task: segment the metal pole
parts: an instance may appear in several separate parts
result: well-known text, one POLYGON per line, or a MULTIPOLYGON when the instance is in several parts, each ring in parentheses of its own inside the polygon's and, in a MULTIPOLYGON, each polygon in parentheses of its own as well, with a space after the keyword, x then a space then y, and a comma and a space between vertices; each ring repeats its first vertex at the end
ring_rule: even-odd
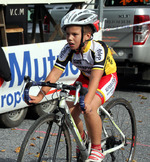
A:
POLYGON ((98 7, 99 13, 100 27, 100 40, 102 40, 102 35, 103 21, 103 0, 99 0, 99 9, 98 7))

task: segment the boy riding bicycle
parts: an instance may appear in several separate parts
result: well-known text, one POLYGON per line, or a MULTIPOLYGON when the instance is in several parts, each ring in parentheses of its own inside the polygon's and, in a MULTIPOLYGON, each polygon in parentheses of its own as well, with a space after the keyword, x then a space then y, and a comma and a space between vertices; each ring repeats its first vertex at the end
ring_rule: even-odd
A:
MULTIPOLYGON (((72 115, 78 128, 82 138, 85 140, 86 134, 83 129, 83 124, 79 116, 82 112, 83 113, 85 121, 89 136, 91 140, 91 152, 86 162, 94 161, 95 162, 101 162, 104 158, 101 147, 101 143, 102 125, 100 117, 97 112, 98 107, 101 105, 111 97, 115 90, 118 81, 117 76, 116 69, 116 64, 113 58, 110 48, 101 41, 96 41, 92 40, 93 36, 93 33, 99 31, 99 22, 98 17, 95 12, 90 10, 84 9, 76 9, 71 11, 62 18, 61 24, 61 28, 66 34, 67 43, 61 51, 52 70, 47 77, 45 81, 49 81, 54 84, 60 77, 65 69, 66 65, 70 60, 81 72, 80 76, 75 80, 82 83, 83 87, 88 88, 88 92, 85 97, 84 102, 85 103, 84 112, 81 111, 79 104, 75 105, 71 102, 67 102, 69 107, 72 115)), ((45 93, 46 95, 50 89, 49 87, 41 87, 44 94, 41 92, 36 96, 30 96, 31 99, 30 103, 39 103, 43 98, 45 93)), ((77 146, 77 155, 80 153, 77 146)), ((74 90, 69 93, 74 95, 74 90)))

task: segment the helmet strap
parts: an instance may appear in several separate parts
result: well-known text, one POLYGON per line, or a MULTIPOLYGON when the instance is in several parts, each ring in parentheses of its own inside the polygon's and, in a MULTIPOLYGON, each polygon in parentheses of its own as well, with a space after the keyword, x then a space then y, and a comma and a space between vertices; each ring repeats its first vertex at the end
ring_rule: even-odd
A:
POLYGON ((93 34, 90 39, 86 40, 83 42, 83 38, 84 30, 83 26, 81 26, 81 42, 79 48, 79 52, 81 52, 81 48, 84 47, 85 43, 86 42, 91 41, 93 38, 93 34))
POLYGON ((84 31, 83 26, 81 26, 81 42, 79 48, 79 52, 81 52, 81 49, 84 45, 83 39, 83 35, 84 31))

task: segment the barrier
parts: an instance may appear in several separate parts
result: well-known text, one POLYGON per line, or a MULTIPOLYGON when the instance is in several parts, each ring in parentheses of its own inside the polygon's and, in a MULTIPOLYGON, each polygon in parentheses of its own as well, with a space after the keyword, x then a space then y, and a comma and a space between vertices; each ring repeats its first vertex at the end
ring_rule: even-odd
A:
MULTIPOLYGON (((64 45, 66 44, 66 40, 63 40, 59 41, 50 42, 35 44, 31 44, 15 46, 3 47, 4 52, 9 63, 12 76, 12 80, 9 82, 2 82, 0 88, 0 113, 2 113, 14 110, 28 106, 26 104, 25 102, 24 104, 23 97, 23 92, 21 91, 23 87, 24 83, 24 76, 26 75, 30 76, 32 80, 38 81, 45 80, 48 74, 51 70, 52 69, 56 59, 64 45)), ((79 74, 79 70, 70 63, 68 63, 65 70, 60 79, 59 82, 65 82, 69 84, 73 83, 73 82, 77 77, 79 74)), ((39 91, 39 87, 33 87, 35 88, 31 91, 32 95, 36 95, 39 91)), ((51 99, 52 96, 50 92, 46 98, 51 99)))

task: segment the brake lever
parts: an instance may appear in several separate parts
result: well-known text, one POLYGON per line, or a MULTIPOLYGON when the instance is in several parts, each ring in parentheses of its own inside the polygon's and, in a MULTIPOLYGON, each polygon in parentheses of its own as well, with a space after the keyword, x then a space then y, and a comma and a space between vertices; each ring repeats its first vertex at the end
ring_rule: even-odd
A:
POLYGON ((81 85, 77 85, 79 86, 76 86, 76 90, 75 97, 74 105, 76 105, 79 99, 79 95, 78 95, 81 88, 81 85))

